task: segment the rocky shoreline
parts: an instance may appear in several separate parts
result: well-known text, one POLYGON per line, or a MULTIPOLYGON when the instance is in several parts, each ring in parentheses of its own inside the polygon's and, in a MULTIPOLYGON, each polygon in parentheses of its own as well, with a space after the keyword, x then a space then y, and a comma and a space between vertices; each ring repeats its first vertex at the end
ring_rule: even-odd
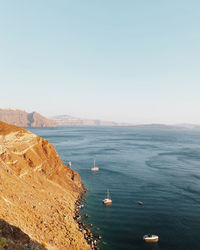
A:
MULTIPOLYGON (((86 224, 82 222, 81 209, 84 207, 83 203, 84 199, 84 195, 88 192, 87 191, 84 186, 84 191, 81 193, 79 197, 76 201, 74 205, 74 217, 73 217, 76 222, 77 223, 79 227, 79 231, 83 233, 85 239, 90 246, 92 250, 99 250, 98 244, 100 241, 101 237, 100 235, 96 236, 96 235, 92 233, 92 230, 93 224, 90 224, 90 228, 86 226, 86 224)), ((84 214, 85 218, 89 217, 88 216, 88 214, 84 214)))

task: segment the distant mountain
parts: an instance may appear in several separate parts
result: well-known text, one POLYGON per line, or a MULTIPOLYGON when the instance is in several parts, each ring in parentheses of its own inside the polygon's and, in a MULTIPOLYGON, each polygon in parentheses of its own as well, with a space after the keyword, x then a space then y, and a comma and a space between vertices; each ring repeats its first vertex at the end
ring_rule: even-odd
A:
POLYGON ((189 129, 200 129, 200 125, 196 124, 190 124, 184 123, 182 124, 178 124, 177 126, 182 128, 189 129))
POLYGON ((0 109, 0 121, 1 121, 14 125, 22 127, 45 127, 66 126, 130 126, 130 124, 113 122, 114 121, 106 121, 96 120, 84 119, 75 117, 68 115, 61 115, 55 116, 51 118, 47 118, 43 116, 36 112, 28 113, 26 111, 17 109, 16 110, 10 109, 0 109))
POLYGON ((8 109, 0 109, 0 121, 1 121, 18 126, 23 127, 55 127, 56 125, 54 121, 44 117, 38 113, 37 112, 27 113, 26 111, 17 109, 16 110, 8 109))
POLYGON ((143 128, 158 129, 168 129, 179 128, 178 124, 177 126, 172 125, 158 124, 138 124, 140 125, 136 125, 133 127, 143 128))
POLYGON ((26 111, 17 109, 16 110, 8 109, 0 109, 0 121, 1 121, 18 126, 23 127, 42 127, 77 126, 129 126, 141 128, 162 129, 200 129, 200 125, 190 124, 177 124, 173 125, 157 124, 138 124, 138 125, 126 123, 119 123, 112 121, 107 121, 87 119, 75 117, 68 115, 59 115, 48 118, 45 117, 36 112, 27 113, 26 111))
POLYGON ((67 115, 58 115, 51 118, 53 119, 57 126, 130 126, 130 124, 124 123, 119 123, 111 121, 94 120, 90 119, 84 119, 71 116, 67 115))
POLYGON ((172 125, 160 124, 138 124, 140 125, 136 125, 133 127, 143 128, 158 129, 200 129, 200 125, 190 124, 176 124, 172 125))

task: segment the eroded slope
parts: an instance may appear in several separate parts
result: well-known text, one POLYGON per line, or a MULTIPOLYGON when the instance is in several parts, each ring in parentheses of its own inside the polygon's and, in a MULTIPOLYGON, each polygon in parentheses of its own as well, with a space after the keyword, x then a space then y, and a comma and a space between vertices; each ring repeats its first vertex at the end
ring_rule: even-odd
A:
POLYGON ((13 225, 18 227, 32 239, 44 245, 49 249, 90 249, 73 219, 74 211, 74 204, 77 199, 84 190, 79 175, 74 171, 66 166, 60 159, 55 149, 48 141, 29 132, 24 129, 11 125, 0 122, 0 218, 13 225))

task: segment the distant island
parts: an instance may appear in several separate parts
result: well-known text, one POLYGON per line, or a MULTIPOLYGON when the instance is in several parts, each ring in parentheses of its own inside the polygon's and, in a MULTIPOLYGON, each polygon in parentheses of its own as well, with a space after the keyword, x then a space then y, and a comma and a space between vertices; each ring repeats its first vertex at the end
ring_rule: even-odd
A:
POLYGON ((112 121, 106 121, 80 118, 67 115, 59 115, 48 118, 43 116, 37 112, 33 112, 29 113, 23 110, 17 109, 0 109, 0 121, 2 121, 14 125, 22 127, 50 127, 73 126, 126 126, 140 128, 164 129, 200 129, 200 125, 186 123, 182 124, 169 125, 156 123, 154 124, 137 124, 139 125, 127 123, 119 123, 112 121))
POLYGON ((46 127, 67 126, 130 126, 130 124, 122 123, 118 123, 110 121, 93 120, 77 118, 72 116, 67 115, 63 115, 55 116, 51 118, 47 118, 43 116, 37 112, 27 113, 26 111, 18 109, 14 110, 15 109, 0 109, 0 121, 1 121, 14 125, 22 127, 46 127))
POLYGON ((132 126, 131 124, 125 123, 119 123, 112 121, 107 121, 97 120, 87 119, 79 118, 67 115, 60 115, 52 117, 52 119, 56 124, 58 126, 132 126))

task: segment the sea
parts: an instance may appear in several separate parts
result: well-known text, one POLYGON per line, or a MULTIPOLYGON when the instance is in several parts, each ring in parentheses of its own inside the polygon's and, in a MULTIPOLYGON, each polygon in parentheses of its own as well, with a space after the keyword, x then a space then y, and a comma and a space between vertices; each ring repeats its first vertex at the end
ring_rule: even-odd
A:
POLYGON ((46 139, 53 144, 64 163, 72 162, 72 168, 80 174, 83 183, 87 189, 82 214, 88 213, 89 217, 83 221, 88 225, 93 224, 92 231, 94 235, 103 237, 99 246, 101 250, 143 250, 147 249, 162 250, 200 250, 200 130, 141 127, 57 127, 55 128, 31 128, 30 131, 46 139), (155 234, 159 236, 159 243, 145 243, 142 236, 146 234, 155 234), (113 203, 109 206, 105 206, 101 201, 106 197, 107 189, 109 189, 113 203), (92 164, 96 158, 96 164, 99 168, 99 172, 91 172, 92 164), (139 205, 137 201, 142 201, 144 205, 139 205))

